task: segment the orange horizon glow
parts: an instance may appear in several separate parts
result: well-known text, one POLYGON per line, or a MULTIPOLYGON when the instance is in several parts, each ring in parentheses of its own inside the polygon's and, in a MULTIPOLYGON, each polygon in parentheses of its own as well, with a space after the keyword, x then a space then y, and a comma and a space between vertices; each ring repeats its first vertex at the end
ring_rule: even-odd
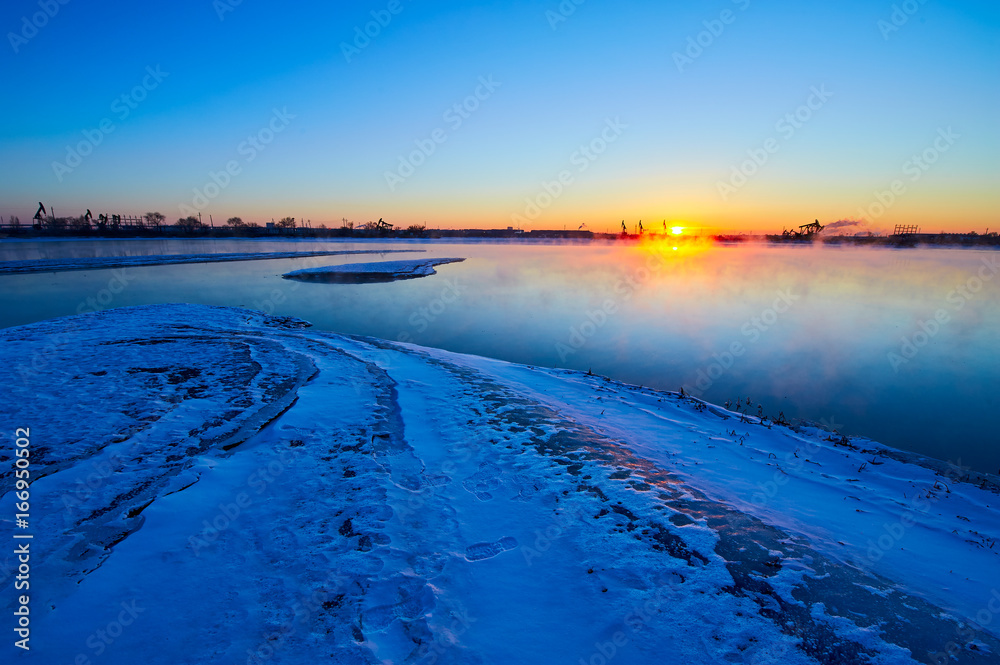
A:
MULTIPOLYGON (((423 225, 429 230, 483 230, 515 228, 525 231, 586 229, 596 234, 619 235, 623 218, 631 234, 641 220, 656 220, 647 224, 646 233, 665 233, 675 236, 702 235, 750 235, 779 234, 785 229, 795 229, 816 219, 826 226, 842 220, 858 220, 859 226, 840 230, 839 236, 870 232, 876 235, 890 235, 897 224, 918 226, 921 233, 983 233, 1000 231, 1000 219, 984 205, 957 206, 946 216, 933 203, 922 209, 903 209, 903 203, 877 219, 864 214, 862 206, 819 206, 814 209, 799 205, 781 204, 771 208, 758 203, 743 206, 728 214, 705 206, 682 206, 674 213, 650 213, 646 207, 617 211, 606 205, 584 211, 549 211, 520 223, 512 218, 509 208, 494 200, 486 202, 452 201, 439 206, 426 199, 410 204, 400 202, 375 208, 348 205, 343 212, 331 213, 339 205, 330 203, 284 206, 251 200, 241 205, 214 204, 201 214, 205 223, 223 226, 226 219, 235 216, 261 225, 288 216, 294 217, 298 223, 313 227, 340 228, 345 218, 357 226, 380 219, 404 229, 412 225, 423 225), (664 220, 665 229, 661 230, 660 220, 664 220), (484 205, 489 207, 489 212, 483 213, 484 205)), ((100 212, 139 216, 151 211, 163 212, 171 225, 183 216, 168 204, 151 204, 147 201, 133 200, 118 206, 97 207, 74 200, 54 199, 44 202, 60 216, 78 216, 91 207, 96 215, 100 212)), ((0 211, 6 217, 16 213, 23 223, 31 218, 33 209, 0 211)))
MULTIPOLYGON (((752 235, 779 234, 785 229, 793 229, 817 219, 825 226, 844 220, 860 221, 858 227, 843 229, 837 235, 851 235, 869 233, 876 235, 890 235, 897 224, 918 226, 921 233, 983 233, 1000 231, 1000 220, 987 213, 973 214, 957 214, 945 221, 930 213, 910 216, 888 215, 874 220, 846 211, 840 214, 836 212, 805 214, 752 214, 731 216, 688 214, 675 215, 631 214, 626 216, 613 214, 597 216, 593 214, 579 215, 543 216, 520 224, 507 217, 488 215, 478 216, 455 213, 421 215, 402 211, 387 210, 378 214, 346 214, 342 216, 358 225, 381 218, 402 228, 415 224, 424 224, 428 230, 489 230, 513 228, 525 231, 570 231, 582 228, 597 234, 620 234, 623 217, 630 233, 634 232, 640 220, 666 218, 666 233, 674 236, 701 235, 752 235)), ((327 216, 313 215, 312 226, 317 227, 324 222, 329 229, 341 227, 340 217, 335 221, 317 221, 327 216)), ((646 233, 663 233, 656 222, 647 224, 646 233)), ((241 216, 246 220, 255 220, 253 213, 241 216)), ((272 216, 280 218, 285 214, 272 216)))

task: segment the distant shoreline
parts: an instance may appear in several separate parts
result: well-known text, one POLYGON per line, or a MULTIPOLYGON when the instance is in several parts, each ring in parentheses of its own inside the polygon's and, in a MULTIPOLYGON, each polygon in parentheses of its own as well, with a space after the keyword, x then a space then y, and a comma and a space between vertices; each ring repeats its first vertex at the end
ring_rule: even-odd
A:
POLYGON ((1000 248, 1000 233, 917 233, 883 236, 852 236, 818 235, 799 237, 770 234, 667 235, 652 233, 638 234, 612 234, 578 230, 538 230, 525 232, 508 229, 425 230, 419 233, 408 231, 371 232, 358 230, 299 228, 277 232, 271 228, 254 231, 211 228, 192 233, 169 227, 157 229, 142 229, 136 228, 85 232, 56 231, 25 228, 16 230, 0 229, 0 242, 18 240, 146 240, 160 239, 183 240, 208 239, 265 240, 279 241, 290 240, 384 241, 407 240, 487 240, 517 242, 564 240, 586 244, 593 241, 635 243, 646 241, 667 241, 681 243, 706 240, 721 244, 745 243, 783 245, 822 245, 903 248, 927 247, 964 248, 1000 248))

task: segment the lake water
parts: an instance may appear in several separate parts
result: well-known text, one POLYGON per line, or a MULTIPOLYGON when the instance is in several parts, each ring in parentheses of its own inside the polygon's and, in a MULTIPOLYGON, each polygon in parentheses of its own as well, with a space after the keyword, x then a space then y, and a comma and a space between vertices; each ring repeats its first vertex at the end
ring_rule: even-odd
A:
POLYGON ((358 284, 303 283, 281 279, 281 273, 312 266, 380 259, 376 256, 264 261, 0 276, 0 326, 7 327, 87 310, 152 303, 181 302, 247 307, 307 319, 320 329, 394 339, 533 365, 570 367, 665 390, 685 389, 715 403, 749 397, 772 416, 807 419, 898 447, 995 473, 1000 469, 1000 295, 999 252, 937 249, 894 250, 797 246, 717 246, 658 244, 574 244, 213 240, 0 241, 0 260, 120 255, 333 249, 424 249, 429 257, 466 257, 468 261, 439 267, 436 276, 392 283, 358 284))

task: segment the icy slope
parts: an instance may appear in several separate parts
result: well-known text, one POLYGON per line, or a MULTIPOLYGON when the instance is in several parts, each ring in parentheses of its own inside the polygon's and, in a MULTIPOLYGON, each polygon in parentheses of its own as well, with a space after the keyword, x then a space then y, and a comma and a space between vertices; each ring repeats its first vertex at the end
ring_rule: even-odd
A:
MULTIPOLYGON (((9 389, 0 411, 5 431, 32 428, 32 658, 45 663, 856 663, 946 662, 947 648, 963 663, 1000 663, 1000 575, 995 478, 946 476, 873 443, 790 429, 669 393, 660 393, 578 373, 531 368, 419 347, 310 331, 300 322, 232 309, 176 305, 117 310, 0 331, 0 378, 9 389)), ((13 533, 12 446, 4 447, 0 520, 13 533)), ((11 556, 0 567, 0 595, 8 618, 15 605, 11 556)), ((3 645, 4 663, 21 654, 9 636, 3 645)))

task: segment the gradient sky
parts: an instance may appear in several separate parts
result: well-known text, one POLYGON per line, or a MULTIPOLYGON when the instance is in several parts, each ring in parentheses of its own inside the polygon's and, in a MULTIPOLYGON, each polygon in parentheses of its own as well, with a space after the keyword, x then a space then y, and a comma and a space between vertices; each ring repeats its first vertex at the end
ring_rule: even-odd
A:
POLYGON ((459 228, 521 226, 617 230, 621 219, 733 230, 773 231, 809 222, 866 216, 874 230, 915 223, 927 231, 1000 229, 1000 6, 995 2, 909 0, 910 16, 895 29, 892 2, 757 0, 690 2, 446 2, 399 0, 397 15, 387 13, 388 1, 330 3, 188 0, 160 4, 42 0, 59 9, 35 34, 23 22, 42 10, 38 1, 10 0, 0 8, 2 105, 0 214, 30 218, 40 199, 61 215, 161 211, 173 222, 186 204, 219 222, 234 215, 258 222, 287 215, 339 226, 340 218, 459 228), (412 174, 391 188, 385 177, 438 128, 446 139, 412 174), (718 186, 771 138, 778 150, 741 186, 723 196, 718 186), (807 102, 814 88, 832 92, 792 134, 778 122, 807 102), (482 77, 499 83, 457 127, 450 109, 475 93, 482 77), (593 162, 578 153, 616 119, 625 127, 593 162), (345 56, 344 49, 373 18, 372 11, 392 18, 368 44, 345 56), (730 22, 700 36, 706 47, 680 70, 674 58, 726 11, 730 22), (284 110, 295 117, 260 150, 246 144, 284 110), (55 168, 89 132, 101 142, 71 170, 55 168), (233 160, 240 172, 209 201, 194 198, 233 160), (145 81, 152 88, 130 109, 119 99, 145 81), (563 170, 571 178, 549 201, 543 183, 556 181, 563 170), (898 180, 896 199, 880 211, 877 195, 898 180), (924 170, 909 160, 927 151, 937 161, 924 170), (147 74, 147 67, 169 74, 157 84, 147 74), (102 120, 115 131, 99 136, 102 120))

